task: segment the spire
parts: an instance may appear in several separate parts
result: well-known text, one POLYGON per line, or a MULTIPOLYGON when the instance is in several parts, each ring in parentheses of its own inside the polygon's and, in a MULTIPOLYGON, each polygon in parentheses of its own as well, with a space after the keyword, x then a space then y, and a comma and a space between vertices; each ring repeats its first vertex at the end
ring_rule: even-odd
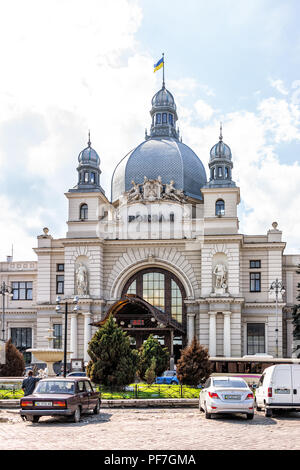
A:
POLYGON ((223 140, 222 129, 222 122, 220 122, 220 133, 219 140, 222 141, 223 140))
POLYGON ((87 143, 89 148, 91 148, 90 134, 90 130, 89 129, 88 136, 88 143, 87 143))

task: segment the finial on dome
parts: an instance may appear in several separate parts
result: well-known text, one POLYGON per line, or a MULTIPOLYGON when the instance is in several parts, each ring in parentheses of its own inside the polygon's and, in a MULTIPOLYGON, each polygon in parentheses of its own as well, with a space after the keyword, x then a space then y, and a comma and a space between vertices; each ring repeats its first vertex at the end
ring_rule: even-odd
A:
POLYGON ((219 140, 222 141, 223 140, 222 129, 222 122, 220 122, 220 133, 219 140))
POLYGON ((88 147, 91 147, 90 135, 90 131, 89 129, 88 136, 88 147))

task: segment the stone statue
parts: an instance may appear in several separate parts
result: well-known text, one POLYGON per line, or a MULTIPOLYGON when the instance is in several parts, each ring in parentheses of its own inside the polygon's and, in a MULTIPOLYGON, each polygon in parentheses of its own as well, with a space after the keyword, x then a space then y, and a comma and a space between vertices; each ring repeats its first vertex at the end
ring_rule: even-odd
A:
POLYGON ((133 179, 131 183, 133 187, 128 192, 128 202, 137 200, 141 199, 140 186, 138 183, 137 185, 133 179))
POLYGON ((215 276, 215 292, 219 294, 220 293, 225 293, 225 292, 227 288, 227 272, 226 268, 224 264, 217 264, 214 269, 213 272, 215 276))
POLYGON ((174 184, 174 180, 171 180, 170 183, 165 185, 165 198, 172 199, 181 202, 183 197, 182 191, 178 190, 175 189, 174 184))
POLYGON ((83 263, 79 263, 79 264, 76 268, 76 290, 78 295, 88 295, 88 271, 86 267, 83 263))

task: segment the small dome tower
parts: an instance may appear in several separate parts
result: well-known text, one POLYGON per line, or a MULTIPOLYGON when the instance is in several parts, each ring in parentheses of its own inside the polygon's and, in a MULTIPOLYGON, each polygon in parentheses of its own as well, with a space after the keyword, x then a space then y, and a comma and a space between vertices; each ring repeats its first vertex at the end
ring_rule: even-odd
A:
POLYGON ((220 126, 220 131, 219 142, 213 146, 210 152, 210 159, 209 163, 210 175, 210 179, 206 187, 232 187, 236 186, 234 181, 232 181, 232 169, 233 167, 231 150, 229 146, 223 142, 222 127, 222 123, 220 126))
POLYGON ((78 184, 74 188, 69 190, 71 192, 79 191, 82 192, 88 192, 101 191, 104 195, 104 191, 100 185, 100 176, 101 172, 100 167, 100 159, 97 153, 91 146, 90 135, 90 131, 88 137, 88 146, 79 153, 78 160, 79 164, 77 168, 78 174, 78 184))

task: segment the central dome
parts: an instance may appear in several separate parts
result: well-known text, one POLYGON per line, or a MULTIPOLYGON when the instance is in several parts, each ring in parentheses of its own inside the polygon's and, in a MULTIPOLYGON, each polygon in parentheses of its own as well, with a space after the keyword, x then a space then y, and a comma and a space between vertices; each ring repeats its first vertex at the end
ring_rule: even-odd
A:
POLYGON ((174 179, 174 185, 176 189, 183 190, 186 195, 193 198, 202 199, 201 189, 206 183, 206 173, 203 164, 194 152, 186 145, 174 138, 170 137, 159 137, 157 138, 151 138, 143 142, 121 160, 115 169, 112 179, 112 202, 116 201, 125 192, 132 188, 131 183, 133 179, 137 184, 143 184, 145 175, 149 179, 156 179, 161 176, 163 185, 169 183, 174 179))

